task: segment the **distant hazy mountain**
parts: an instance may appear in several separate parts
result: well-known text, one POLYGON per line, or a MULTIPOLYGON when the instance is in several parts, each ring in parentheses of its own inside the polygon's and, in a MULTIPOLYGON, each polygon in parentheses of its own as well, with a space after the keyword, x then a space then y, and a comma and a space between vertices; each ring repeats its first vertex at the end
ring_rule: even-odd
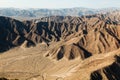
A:
POLYGON ((36 18, 40 17, 53 16, 75 16, 88 15, 100 13, 106 13, 112 11, 120 10, 119 8, 110 8, 98 9, 84 8, 72 8, 58 9, 25 9, 11 8, 0 8, 0 16, 7 16, 16 18, 20 17, 18 18, 34 18, 38 17, 36 18))

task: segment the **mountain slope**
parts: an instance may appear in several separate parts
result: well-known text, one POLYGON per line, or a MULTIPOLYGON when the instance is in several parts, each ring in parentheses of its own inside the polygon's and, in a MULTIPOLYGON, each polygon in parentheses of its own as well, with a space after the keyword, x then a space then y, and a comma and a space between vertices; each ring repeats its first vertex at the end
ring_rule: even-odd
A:
POLYGON ((26 28, 24 24, 23 23, 13 19, 5 17, 0 17, 0 52, 6 50, 7 50, 12 47, 19 45, 23 43, 25 39, 24 35, 27 33, 25 29, 26 28))

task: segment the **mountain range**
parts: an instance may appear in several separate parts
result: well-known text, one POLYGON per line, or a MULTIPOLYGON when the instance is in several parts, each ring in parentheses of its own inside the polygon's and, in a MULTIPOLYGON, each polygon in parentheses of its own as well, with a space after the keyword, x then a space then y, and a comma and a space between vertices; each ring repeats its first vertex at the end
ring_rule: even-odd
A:
POLYGON ((108 12, 116 11, 120 10, 120 8, 108 8, 98 9, 84 8, 70 8, 56 9, 36 9, 32 8, 30 9, 26 9, 12 8, 0 8, 0 16, 4 16, 16 18, 23 19, 28 18, 26 19, 37 18, 43 17, 54 16, 78 16, 87 15, 91 15, 101 13, 103 14, 104 12, 104 14, 108 12))
POLYGON ((48 17, 46 16, 41 18, 21 21, 14 19, 10 17, 2 16, 0 16, 0 76, 2 80, 37 80, 120 80, 120 11, 118 10, 114 10, 116 11, 109 12, 102 14, 97 14, 77 16, 52 16, 48 17))

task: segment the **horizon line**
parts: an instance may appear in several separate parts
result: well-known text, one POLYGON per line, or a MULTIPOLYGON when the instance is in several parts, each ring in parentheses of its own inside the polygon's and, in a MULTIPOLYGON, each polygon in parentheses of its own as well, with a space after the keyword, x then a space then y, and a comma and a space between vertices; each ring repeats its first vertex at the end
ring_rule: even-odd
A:
POLYGON ((95 9, 93 10, 102 9, 106 9, 115 8, 120 9, 120 7, 108 7, 100 8, 96 8, 84 7, 71 7, 59 8, 31 8, 33 7, 29 8, 31 7, 27 8, 24 8, 20 7, 22 8, 17 7, 19 8, 15 7, 0 7, 0 9, 5 8, 5 9, 9 8, 18 9, 45 9, 52 10, 65 9, 72 9, 77 8, 90 9, 95 9))

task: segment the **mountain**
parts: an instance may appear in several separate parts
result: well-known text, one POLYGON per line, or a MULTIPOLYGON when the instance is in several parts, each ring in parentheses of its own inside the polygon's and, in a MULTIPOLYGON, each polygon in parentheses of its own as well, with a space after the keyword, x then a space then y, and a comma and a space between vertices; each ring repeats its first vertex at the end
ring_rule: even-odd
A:
POLYGON ((120 73, 119 75, 120 67, 120 16, 120 12, 118 11, 115 11, 104 14, 85 15, 78 17, 65 16, 61 16, 41 17, 43 18, 29 20, 21 21, 7 17, 0 16, 0 50, 1 51, 0 58, 0 77, 4 77, 9 79, 32 80, 119 80, 120 78, 120 73))
POLYGON ((0 51, 8 50, 9 48, 14 47, 17 45, 20 45, 22 42, 23 44, 23 42, 25 38, 24 36, 26 32, 25 30, 26 26, 21 22, 10 18, 4 17, 0 17, 0 51))
POLYGON ((26 19, 37 18, 43 17, 54 16, 78 16, 87 15, 91 15, 100 13, 104 14, 102 13, 106 14, 104 13, 115 11, 120 10, 119 8, 111 8, 97 9, 83 8, 72 8, 58 9, 33 9, 35 8, 31 9, 25 9, 11 8, 0 8, 0 16, 4 16, 11 17, 22 20, 26 19))

